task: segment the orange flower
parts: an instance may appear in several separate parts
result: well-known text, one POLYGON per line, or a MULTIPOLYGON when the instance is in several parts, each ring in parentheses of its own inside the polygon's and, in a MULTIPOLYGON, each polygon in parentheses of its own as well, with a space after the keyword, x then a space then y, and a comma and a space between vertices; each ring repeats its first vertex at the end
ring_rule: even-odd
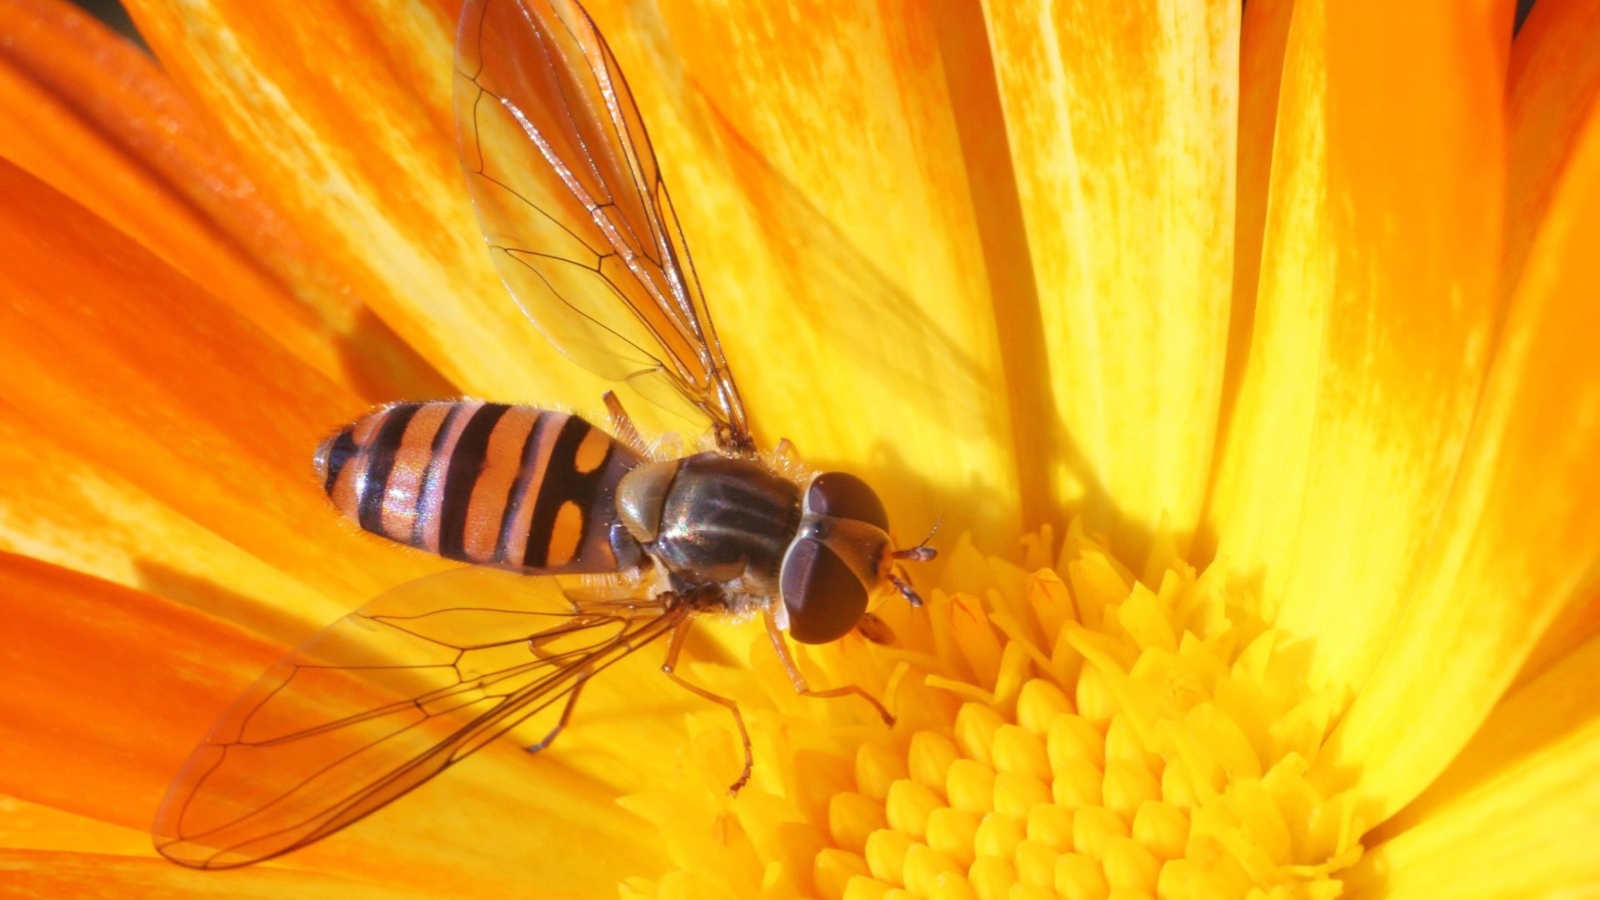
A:
POLYGON ((38 895, 473 896, 846 897, 1510 897, 1578 893, 1600 882, 1600 708, 1591 689, 1600 665, 1593 573, 1600 555, 1600 257, 1600 2, 1543 0, 1512 42, 1509 2, 1449 5, 1274 0, 1060 9, 1002 3, 881 7, 590 3, 642 106, 759 436, 868 477, 907 531, 945 515, 945 556, 921 612, 885 604, 902 644, 881 649, 852 638, 804 657, 818 684, 864 683, 901 715, 891 731, 854 702, 798 699, 749 627, 707 623, 690 649, 692 678, 739 699, 756 742, 756 778, 736 800, 722 793, 738 764, 727 716, 660 679, 645 652, 597 681, 557 746, 533 758, 503 741, 373 817, 301 852, 246 870, 195 873, 156 858, 145 831, 169 779, 221 709, 285 648, 383 589, 443 565, 356 535, 329 510, 308 470, 318 439, 374 402, 465 394, 593 409, 606 385, 570 366, 514 309, 488 264, 454 158, 450 108, 452 9, 427 4, 302 7, 231 0, 133 5, 162 69, 53 0, 2 0, 0 64, 0 534, 2 883, 38 895))

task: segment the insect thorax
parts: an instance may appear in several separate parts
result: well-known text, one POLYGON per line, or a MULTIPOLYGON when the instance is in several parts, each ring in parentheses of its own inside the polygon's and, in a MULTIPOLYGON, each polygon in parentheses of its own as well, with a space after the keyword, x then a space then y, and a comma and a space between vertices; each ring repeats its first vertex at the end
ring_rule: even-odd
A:
POLYGON ((775 596, 778 568, 797 531, 800 517, 799 487, 752 461, 726 457, 716 453, 704 453, 678 460, 649 464, 630 472, 619 486, 617 498, 619 515, 650 556, 687 588, 705 585, 719 585, 729 597, 730 605, 740 603, 739 595, 766 598, 775 596))

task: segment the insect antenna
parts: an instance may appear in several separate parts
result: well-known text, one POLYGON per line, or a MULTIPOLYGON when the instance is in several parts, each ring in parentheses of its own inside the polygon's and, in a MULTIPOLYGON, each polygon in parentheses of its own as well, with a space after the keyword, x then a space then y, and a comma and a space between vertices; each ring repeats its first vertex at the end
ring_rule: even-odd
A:
POLYGON ((920 562, 930 561, 937 556, 937 550, 928 545, 942 525, 942 515, 925 538, 915 546, 908 548, 892 551, 892 555, 895 559, 899 559, 920 562))

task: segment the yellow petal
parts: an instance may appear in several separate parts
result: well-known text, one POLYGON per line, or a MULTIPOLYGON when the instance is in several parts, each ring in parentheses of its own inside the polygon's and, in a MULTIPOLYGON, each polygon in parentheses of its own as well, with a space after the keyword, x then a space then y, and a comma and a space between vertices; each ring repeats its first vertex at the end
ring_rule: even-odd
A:
POLYGON ((1592 115, 1554 198, 1507 319, 1450 500, 1439 516, 1438 539, 1424 550, 1403 595, 1411 598, 1372 677, 1332 738, 1313 773, 1324 783, 1342 783, 1358 773, 1362 792, 1375 800, 1379 817, 1392 812, 1425 787, 1481 723, 1558 611, 1589 589, 1600 540, 1600 370, 1592 339, 1599 325, 1594 300, 1600 293, 1600 262, 1591 250, 1600 232, 1600 115, 1592 115))
POLYGON ((985 3, 1038 296, 1039 317, 1049 354, 1049 404, 1034 413, 1058 418, 1047 425, 1055 456, 1050 486, 1056 503, 1080 502, 1089 524, 1112 535, 1119 549, 1140 555, 1164 514, 1185 541, 1197 524, 1209 476, 1228 331, 1233 245, 1239 6, 1234 3, 1099 5, 985 3))
POLYGON ((1349 874, 1352 899, 1379 896, 1397 899, 1448 897, 1465 900, 1572 895, 1600 881, 1600 853, 1595 853, 1594 838, 1600 827, 1600 710, 1593 701, 1593 688, 1600 675, 1600 641, 1592 641, 1501 704, 1437 782, 1378 833, 1379 843, 1349 874))
POLYGON ((589 6, 614 47, 648 122, 733 369, 766 444, 788 436, 810 463, 849 465, 884 493, 902 540, 916 539, 942 512, 952 533, 974 527, 1002 546, 1018 532, 1019 484, 1010 397, 1037 379, 1035 370, 1014 371, 1005 334, 997 334, 991 251, 964 151, 968 125, 951 111, 951 81, 966 74, 986 47, 949 47, 938 15, 921 8, 863 7, 853 11, 790 6, 679 2, 649 14, 635 4, 597 3, 589 6))
POLYGON ((1312 681, 1352 689, 1362 683, 1404 602, 1399 584, 1428 538, 1450 485, 1488 357, 1499 216, 1500 172, 1499 84, 1493 79, 1495 44, 1484 22, 1453 7, 1406 5, 1400 13, 1356 3, 1297 3, 1289 36, 1251 354, 1221 460, 1207 525, 1220 538, 1219 554, 1263 585, 1265 614, 1292 635, 1315 639, 1312 681))
POLYGON ((298 7, 230 0, 181 5, 152 2, 129 4, 141 30, 172 77, 198 97, 228 136, 262 195, 343 279, 343 289, 355 293, 403 339, 463 391, 515 402, 593 403, 606 387, 559 355, 518 311, 493 271, 466 193, 455 150, 450 102, 454 22, 438 10, 392 4, 340 6, 309 17, 298 7))
MULTIPOLYGON (((1266 0, 1245 4, 1241 24, 1239 74, 1239 120, 1233 293, 1228 325, 1228 344, 1218 428, 1225 430, 1231 422, 1251 344, 1255 312, 1285 50, 1293 9, 1291 0, 1266 0)), ((1202 534, 1197 546, 1206 553, 1215 549, 1215 534, 1202 534)), ((1219 443, 1225 443, 1225 436, 1219 434, 1219 443)))

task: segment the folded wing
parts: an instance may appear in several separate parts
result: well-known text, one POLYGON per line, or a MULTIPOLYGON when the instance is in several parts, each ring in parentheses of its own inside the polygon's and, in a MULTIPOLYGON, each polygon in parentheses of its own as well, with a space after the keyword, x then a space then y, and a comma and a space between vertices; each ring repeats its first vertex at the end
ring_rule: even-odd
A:
POLYGON ((701 412, 727 448, 748 449, 749 435, 742 403, 723 356, 642 119, 610 50, 582 8, 569 0, 469 0, 463 9, 457 41, 455 98, 459 152, 494 261, 512 296, 552 343, 580 364, 608 378, 628 381, 654 401, 701 412))

